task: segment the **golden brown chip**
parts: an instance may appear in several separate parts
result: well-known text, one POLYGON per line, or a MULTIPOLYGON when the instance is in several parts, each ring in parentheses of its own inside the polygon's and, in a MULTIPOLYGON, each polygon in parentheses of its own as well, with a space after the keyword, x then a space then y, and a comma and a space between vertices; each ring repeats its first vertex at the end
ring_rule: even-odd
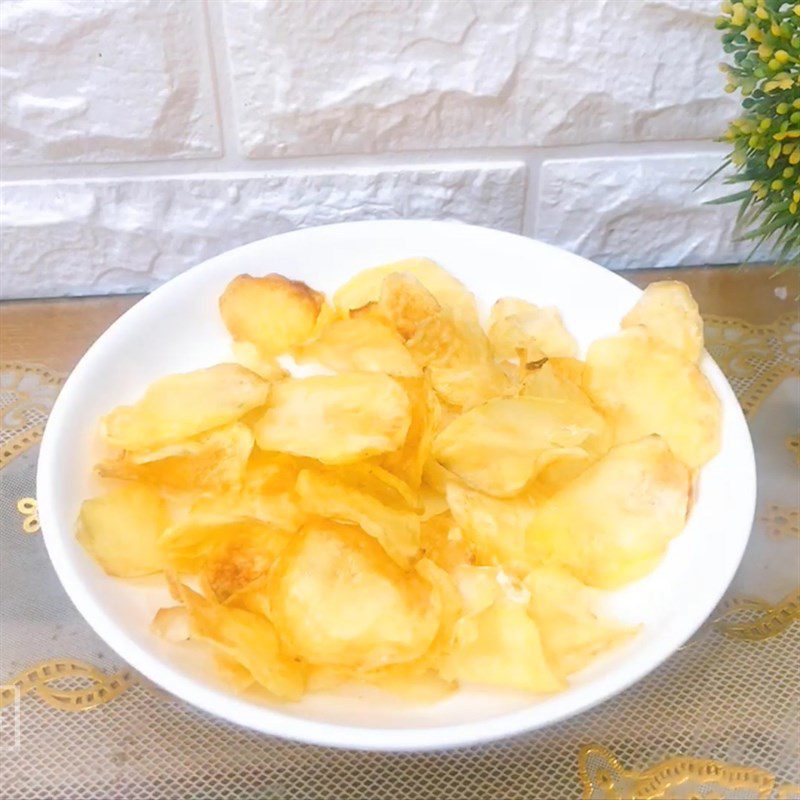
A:
POLYGON ((501 360, 513 360, 517 357, 519 348, 526 352, 526 361, 534 361, 540 352, 549 357, 574 357, 577 353, 577 343, 565 328, 559 312, 555 307, 540 307, 522 300, 511 298, 504 298, 495 302, 490 314, 488 334, 496 357, 501 360))
POLYGON ((530 561, 554 560, 568 568, 585 583, 600 588, 614 588, 636 579, 650 571, 662 556, 669 540, 683 529, 686 518, 690 488, 690 472, 671 452, 665 441, 656 435, 618 446, 539 506, 528 530, 528 548, 530 561))
POLYGON ((412 258, 365 270, 359 273, 339 289, 334 296, 334 305, 341 310, 357 309, 379 299, 384 278, 394 273, 406 273, 414 277, 430 292, 440 305, 452 310, 457 318, 467 320, 477 320, 477 309, 474 297, 463 284, 428 258, 412 258))
POLYGON ((132 406, 119 406, 101 420, 101 433, 109 444, 130 451, 151 450, 180 441, 236 420, 248 411, 265 403, 271 386, 251 371, 235 364, 221 364, 205 369, 164 377, 151 384, 141 399, 132 406))
POLYGON ((698 306, 686 284, 678 281, 661 281, 650 284, 634 306, 623 319, 620 327, 624 329, 641 325, 650 337, 659 342, 674 348, 690 361, 698 362, 703 349, 703 323, 698 306))
POLYGON ((524 584, 531 596, 529 610, 538 627, 547 661, 558 675, 565 677, 586 667, 593 658, 628 639, 635 631, 612 621, 602 620, 593 612, 594 596, 591 590, 566 571, 554 566, 540 566, 533 569, 525 579, 524 584))
POLYGON ((263 356, 281 355, 312 337, 325 297, 301 282, 290 280, 281 275, 271 274, 260 278, 247 275, 240 275, 229 283, 219 301, 220 310, 224 323, 235 340, 253 343, 263 356))
POLYGON ((307 469, 301 472, 297 481, 296 490, 303 510, 308 513, 342 522, 356 524, 378 541, 389 556, 402 566, 409 566, 412 558, 417 555, 420 545, 420 521, 416 513, 400 502, 396 492, 378 480, 370 479, 363 473, 342 470, 328 471, 307 469))
POLYGON ((448 572, 460 565, 471 564, 475 562, 475 556, 472 546, 456 523, 451 513, 447 510, 434 516, 422 522, 420 531, 422 551, 425 557, 433 562, 440 568, 448 572))
POLYGON ((585 387, 594 402, 613 421, 617 443, 633 441, 654 433, 663 437, 677 456, 692 469, 700 468, 719 451, 721 432, 721 405, 710 384, 698 367, 673 348, 660 344, 640 328, 631 328, 616 336, 594 342, 589 349, 586 362, 585 387))
POLYGON ((512 570, 526 564, 526 532, 536 512, 536 507, 531 497, 524 494, 513 498, 495 498, 453 482, 447 486, 447 501, 454 519, 475 552, 476 563, 485 565, 504 564, 512 570))
POLYGON ((132 483, 111 490, 107 495, 87 500, 82 504, 77 529, 77 539, 109 575, 120 577, 136 577, 157 572, 163 568, 164 558, 158 543, 160 536, 169 523, 167 508, 157 491, 150 486, 132 483))
POLYGON ((178 491, 222 491, 240 484, 254 441, 253 435, 247 426, 241 423, 233 423, 196 436, 170 447, 171 455, 152 458, 153 454, 142 450, 137 453, 124 453, 117 459, 104 461, 97 465, 97 471, 103 477, 139 481, 178 491))
POLYGON ((515 688, 540 693, 552 692, 564 688, 564 683, 553 672, 546 660, 537 626, 523 605, 506 600, 498 600, 490 607, 472 616, 462 618, 456 626, 453 651, 444 660, 441 670, 443 677, 463 683, 476 683, 515 688))
POLYGON ((433 455, 440 463, 471 487, 497 497, 510 496, 520 492, 541 467, 566 448, 578 447, 596 437, 602 436, 607 426, 599 414, 583 404, 566 401, 531 397, 496 398, 473 409, 454 420, 434 441, 433 455))
POLYGON ((400 335, 386 322, 375 316, 359 316, 335 320, 324 327, 316 339, 295 349, 294 353, 297 363, 316 362, 327 368, 342 372, 353 371, 380 372, 395 376, 412 377, 420 375, 420 370, 400 335))
POLYGON ((441 611, 438 598, 428 583, 414 573, 406 572, 390 559, 378 543, 358 528, 320 520, 305 527, 282 554, 269 576, 272 616, 293 653, 309 663, 350 668, 368 669, 414 660, 428 650, 438 630, 441 611))
POLYGON ((290 373, 282 366, 275 357, 263 355, 254 343, 242 341, 234 341, 231 346, 232 357, 235 362, 250 370, 264 379, 272 382, 282 380, 288 377, 290 373))
MULTIPOLYGON (((249 569, 256 570, 255 561, 271 563, 289 540, 289 534, 276 527, 255 519, 230 517, 208 517, 195 514, 186 520, 163 531, 158 542, 164 561, 177 571, 188 573, 199 573, 211 558, 208 573, 219 573, 219 580, 212 580, 220 586, 226 579, 230 585, 234 583, 234 574, 245 574, 249 569), (231 572, 225 576, 226 563, 231 572), (247 560, 254 562, 247 568, 247 560)), ((234 586, 228 591, 223 591, 220 601, 241 586, 234 586)), ((257 577, 260 572, 249 579, 257 577)))
POLYGON ((274 627, 265 617, 248 611, 218 604, 203 597, 184 586, 181 590, 182 600, 189 612, 191 637, 211 643, 222 654, 250 673, 255 681, 279 699, 296 700, 302 696, 305 686, 305 671, 301 665, 284 654, 274 627))
POLYGON ((255 426, 256 443, 263 449, 285 452, 317 459, 328 464, 341 464, 355 461, 368 456, 398 449, 403 444, 411 421, 410 401, 401 385, 387 375, 368 373, 345 373, 334 376, 317 376, 301 379, 291 379, 275 385, 267 410, 255 426))
POLYGON ((411 414, 409 427, 404 441, 401 447, 380 457, 382 466, 390 472, 396 475, 414 490, 419 489, 424 466, 430 455, 434 433, 439 423, 440 415, 440 406, 427 375, 417 379, 403 379, 399 381, 408 396, 411 414))

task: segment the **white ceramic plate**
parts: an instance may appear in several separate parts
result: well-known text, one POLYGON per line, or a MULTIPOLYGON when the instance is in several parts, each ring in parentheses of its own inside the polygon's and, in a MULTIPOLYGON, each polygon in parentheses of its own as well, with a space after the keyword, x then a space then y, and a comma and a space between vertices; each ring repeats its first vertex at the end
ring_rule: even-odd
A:
POLYGON ((329 293, 360 269, 410 256, 429 256, 466 283, 485 305, 507 294, 558 307, 583 349, 595 338, 616 332, 621 317, 638 298, 641 291, 617 275, 580 257, 523 237, 477 227, 441 222, 380 221, 342 224, 297 231, 249 244, 211 259, 162 286, 125 314, 94 344, 69 377, 50 416, 39 457, 37 496, 41 523, 50 557, 68 594, 91 626, 126 662, 171 693, 211 713, 265 733, 324 745, 365 749, 414 750, 467 745, 537 728, 574 714, 616 694, 655 668, 693 633, 713 609, 734 575, 747 542, 754 511, 755 489, 754 457, 747 427, 730 385, 707 354, 701 365, 722 401, 724 412, 721 453, 703 469, 696 502, 687 525, 657 569, 646 578, 608 597, 608 612, 629 623, 642 623, 642 632, 629 645, 605 656, 573 678, 567 691, 548 697, 476 688, 465 689, 437 705, 417 706, 365 688, 310 696, 295 704, 270 704, 259 698, 235 697, 219 683, 208 661, 191 644, 168 644, 149 634, 148 625, 158 606, 171 604, 160 580, 123 581, 107 577, 74 540, 74 525, 81 501, 95 490, 91 473, 96 421, 114 406, 133 401, 153 378, 229 360, 229 340, 218 315, 217 300, 229 280, 241 273, 260 275, 276 271, 329 293))

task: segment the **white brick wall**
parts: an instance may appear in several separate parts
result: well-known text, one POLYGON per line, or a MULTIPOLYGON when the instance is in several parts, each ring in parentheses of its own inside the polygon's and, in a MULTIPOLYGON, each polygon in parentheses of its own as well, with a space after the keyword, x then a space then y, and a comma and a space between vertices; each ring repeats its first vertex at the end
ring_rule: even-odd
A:
POLYGON ((144 291, 223 249, 295 227, 352 219, 401 217, 461 219, 543 238, 615 268, 730 262, 747 253, 731 236, 735 209, 702 204, 721 191, 718 185, 695 192, 694 187, 716 167, 725 148, 713 143, 738 105, 722 91, 721 48, 714 24, 716 0, 348 0, 0 0, 0 55, 2 59, 2 297, 144 291))

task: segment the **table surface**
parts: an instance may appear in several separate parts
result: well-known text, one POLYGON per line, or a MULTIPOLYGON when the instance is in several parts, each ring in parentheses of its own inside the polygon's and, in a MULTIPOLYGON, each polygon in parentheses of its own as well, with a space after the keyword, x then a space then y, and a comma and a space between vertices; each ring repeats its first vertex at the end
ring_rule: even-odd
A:
POLYGON ((662 279, 681 279, 691 287, 705 318, 707 347, 728 377, 748 417, 756 449, 759 500, 755 524, 743 563, 723 603, 690 642, 638 684, 598 707, 552 727, 503 742, 443 753, 397 755, 332 750, 270 739, 217 720, 160 693, 132 672, 89 628, 68 601, 50 565, 40 536, 25 535, 36 530, 35 505, 17 502, 35 494, 36 443, 62 379, 101 332, 140 298, 129 296, 16 301, 0 303, 0 406, 3 416, 0 485, 0 636, 0 691, 0 800, 49 797, 223 798, 256 797, 283 800, 564 800, 571 798, 721 798, 735 800, 800 798, 800 500, 797 483, 800 478, 800 269, 775 275, 771 267, 639 270, 624 275, 639 285, 662 279))

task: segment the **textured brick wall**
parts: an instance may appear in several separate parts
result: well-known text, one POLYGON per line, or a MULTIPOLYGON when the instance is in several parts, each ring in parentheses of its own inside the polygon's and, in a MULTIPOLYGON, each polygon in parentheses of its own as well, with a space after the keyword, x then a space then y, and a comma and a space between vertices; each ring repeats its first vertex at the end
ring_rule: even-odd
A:
POLYGON ((712 142, 736 110, 736 101, 723 93, 714 0, 85 0, 1 0, 0 47, 2 54, 2 293, 6 298, 147 290, 203 259, 238 244, 301 226, 363 218, 455 218, 540 237, 615 268, 729 262, 746 253, 731 241, 733 209, 701 204, 720 187, 692 190, 718 163, 724 148, 712 142))

